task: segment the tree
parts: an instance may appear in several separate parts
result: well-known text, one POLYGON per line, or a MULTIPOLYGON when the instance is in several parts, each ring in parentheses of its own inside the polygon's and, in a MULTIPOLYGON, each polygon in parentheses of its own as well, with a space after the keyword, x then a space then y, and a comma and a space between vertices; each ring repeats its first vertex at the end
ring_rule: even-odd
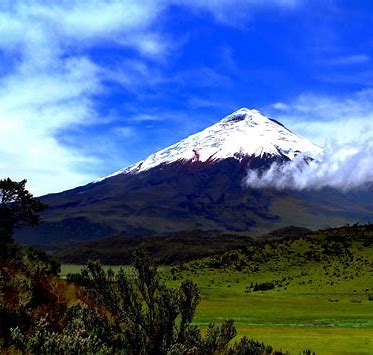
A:
POLYGON ((12 242, 12 236, 15 227, 23 225, 30 225, 32 226, 38 224, 40 220, 39 213, 47 207, 38 199, 33 197, 33 196, 25 187, 27 180, 23 180, 19 182, 13 181, 10 178, 0 180, 0 249, 4 248, 7 243, 12 242))
POLYGON ((161 282, 156 263, 146 252, 138 251, 135 255, 133 263, 134 271, 131 275, 122 270, 116 274, 110 271, 105 272, 99 264, 90 262, 80 275, 71 275, 67 278, 84 288, 87 302, 94 306, 99 313, 108 313, 113 329, 112 333, 116 334, 121 343, 116 345, 116 350, 125 349, 128 354, 203 354, 213 354, 217 351, 223 351, 236 333, 233 321, 224 321, 221 326, 210 325, 206 336, 202 337, 199 329, 191 324, 197 306, 200 300, 199 290, 196 284, 191 281, 183 281, 177 289, 170 289, 161 282))
POLYGON ((53 277, 57 277, 59 270, 59 264, 49 255, 41 251, 30 248, 23 248, 13 241, 12 237, 15 227, 25 225, 32 226, 38 224, 40 220, 39 213, 46 207, 40 200, 36 198, 25 188, 26 180, 16 182, 8 178, 0 180, 0 347, 10 341, 11 329, 19 325, 23 332, 32 326, 35 309, 41 308, 46 309, 53 301, 53 313, 52 318, 58 318, 58 313, 62 313, 66 306, 63 302, 57 301, 53 277))

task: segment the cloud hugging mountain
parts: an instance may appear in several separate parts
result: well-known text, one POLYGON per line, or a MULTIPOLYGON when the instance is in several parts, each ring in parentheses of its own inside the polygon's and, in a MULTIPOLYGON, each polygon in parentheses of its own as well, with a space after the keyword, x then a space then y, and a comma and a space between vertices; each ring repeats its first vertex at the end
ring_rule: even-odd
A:
POLYGON ((340 145, 336 144, 327 146, 319 156, 313 160, 306 159, 301 154, 295 159, 284 164, 274 164, 268 169, 263 172, 259 172, 254 170, 249 170, 245 183, 247 186, 259 188, 267 188, 269 187, 283 190, 287 189, 304 190, 319 190, 325 188, 334 188, 343 191, 357 190, 371 187, 373 183, 373 145, 371 140, 340 145))

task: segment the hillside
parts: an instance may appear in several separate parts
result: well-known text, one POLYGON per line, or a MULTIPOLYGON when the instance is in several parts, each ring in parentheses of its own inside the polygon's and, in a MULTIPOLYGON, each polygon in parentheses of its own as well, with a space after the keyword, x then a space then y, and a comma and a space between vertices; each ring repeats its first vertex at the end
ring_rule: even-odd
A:
POLYGON ((164 270, 164 278, 174 285, 186 278, 191 278, 201 287, 202 301, 197 311, 195 323, 204 327, 210 322, 231 317, 235 319, 239 336, 252 336, 259 340, 273 344, 277 349, 288 350, 292 354, 299 354, 306 346, 319 354, 372 354, 373 347, 373 225, 345 227, 314 232, 296 237, 278 237, 246 246, 240 250, 235 250, 187 263, 164 270))
POLYGON ((76 243, 71 246, 61 246, 57 251, 52 252, 62 263, 71 264, 83 264, 90 260, 98 260, 105 265, 125 265, 130 263, 134 251, 138 249, 142 249, 146 250, 151 254, 163 265, 182 263, 231 250, 238 249, 252 244, 257 242, 257 238, 264 239, 270 239, 276 237, 286 237, 299 236, 311 232, 309 229, 295 226, 289 226, 271 231, 269 234, 254 238, 242 233, 224 233, 201 231, 180 232, 164 236, 142 237, 138 236, 134 237, 116 237, 106 238, 95 241, 76 243))
POLYGON ((150 253, 162 264, 172 264, 184 262, 205 257, 211 255, 242 247, 250 243, 253 243, 253 239, 244 236, 229 234, 220 234, 211 232, 196 231, 192 232, 181 232, 174 235, 165 236, 143 237, 115 237, 89 242, 80 243, 72 247, 68 247, 62 248, 53 254, 63 263, 72 264, 83 264, 90 260, 98 260, 105 265, 125 265, 130 263, 133 252, 137 249, 142 249, 146 250, 150 253))
POLYGON ((187 263, 175 269, 181 276, 184 270, 193 270, 197 278, 219 273, 218 285, 233 283, 234 275, 239 275, 240 285, 248 292, 253 292, 255 283, 267 282, 271 284, 271 289, 277 292, 284 291, 290 292, 304 290, 308 292, 328 292, 343 291, 368 292, 373 291, 373 225, 353 226, 310 232, 296 236, 259 239, 241 248, 187 263), (241 283, 246 279, 251 281, 245 285, 241 283))
POLYGON ((241 183, 246 173, 246 166, 233 159, 228 159, 212 165, 196 166, 176 163, 165 168, 155 168, 137 175, 118 175, 96 184, 92 184, 56 195, 51 195, 42 199, 49 207, 42 217, 44 222, 35 228, 19 230, 16 235, 18 240, 24 243, 52 247, 60 244, 116 236, 145 236, 162 235, 189 230, 199 230, 223 232, 248 232, 252 235, 261 235, 274 229, 294 224, 312 229, 343 225, 347 223, 367 223, 373 219, 373 200, 371 190, 351 193, 341 193, 334 190, 306 191, 281 191, 244 188, 241 183))

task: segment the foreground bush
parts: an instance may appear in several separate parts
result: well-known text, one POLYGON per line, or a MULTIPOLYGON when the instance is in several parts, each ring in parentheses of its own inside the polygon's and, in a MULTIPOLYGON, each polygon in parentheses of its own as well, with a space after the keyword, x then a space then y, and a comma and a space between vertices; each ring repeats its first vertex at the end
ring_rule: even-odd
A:
POLYGON ((102 318, 100 321, 95 313, 94 315, 87 309, 78 307, 70 314, 68 326, 60 332, 52 329, 54 328, 43 318, 39 320, 36 324, 32 334, 24 334, 19 327, 12 329, 11 336, 15 347, 23 352, 37 354, 54 354, 91 353, 89 354, 98 353, 102 354, 111 353, 111 349, 106 346, 100 336, 101 334, 106 332, 110 328, 101 328, 105 322, 102 318))
POLYGON ((113 333, 117 335, 115 342, 113 338, 107 345, 112 347, 112 350, 126 349, 127 354, 181 354, 189 352, 195 353, 212 354, 218 351, 226 351, 229 342, 235 337, 236 331, 232 321, 226 321, 220 326, 210 325, 206 334, 203 338, 199 329, 191 324, 197 306, 200 300, 199 290, 196 284, 190 281, 183 281, 178 289, 169 289, 161 282, 156 264, 150 257, 142 252, 137 252, 133 263, 134 272, 127 274, 122 270, 115 275, 110 271, 106 273, 98 263, 89 263, 80 275, 72 275, 68 278, 81 287, 85 298, 97 312, 107 313, 113 333))

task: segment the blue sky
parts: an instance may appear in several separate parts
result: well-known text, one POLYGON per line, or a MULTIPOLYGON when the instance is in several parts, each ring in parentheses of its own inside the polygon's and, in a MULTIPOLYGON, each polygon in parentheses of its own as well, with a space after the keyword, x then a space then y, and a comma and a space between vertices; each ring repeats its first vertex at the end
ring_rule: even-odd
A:
POLYGON ((367 139, 373 131, 373 1, 291 0, 148 0, 66 1, 4 1, 0 3, 0 176, 17 179, 28 178, 30 190, 36 194, 59 191, 80 185, 124 167, 211 124, 240 107, 256 108, 286 124, 290 128, 319 144, 367 139))

